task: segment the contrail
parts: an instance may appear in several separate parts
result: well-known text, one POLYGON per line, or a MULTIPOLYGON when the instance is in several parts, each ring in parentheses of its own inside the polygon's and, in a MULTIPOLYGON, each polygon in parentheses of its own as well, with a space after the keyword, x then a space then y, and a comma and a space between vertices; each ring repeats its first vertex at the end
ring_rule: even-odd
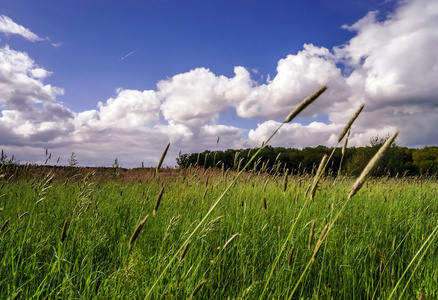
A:
POLYGON ((125 59, 129 56, 136 52, 138 49, 136 49, 132 51, 120 59, 119 61, 121 61, 125 59))

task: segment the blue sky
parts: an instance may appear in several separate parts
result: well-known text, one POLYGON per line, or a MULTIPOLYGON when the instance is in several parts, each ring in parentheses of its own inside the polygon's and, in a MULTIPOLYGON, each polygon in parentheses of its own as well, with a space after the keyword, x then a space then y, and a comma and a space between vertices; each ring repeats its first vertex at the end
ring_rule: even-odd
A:
POLYGON ((273 146, 298 147, 322 145, 332 146, 336 136, 360 104, 365 103, 366 108, 351 136, 351 145, 364 146, 373 135, 385 135, 400 128, 400 141, 404 146, 415 147, 438 144, 438 139, 433 129, 437 124, 436 98, 438 71, 437 43, 438 4, 433 0, 387 1, 142 1, 30 1, 5 1, 0 4, 0 72, 1 93, 0 146, 23 162, 40 162, 45 160, 45 148, 49 149, 54 157, 61 157, 59 164, 66 164, 71 152, 75 152, 80 163, 87 165, 111 165, 115 157, 125 166, 154 165, 166 143, 171 141, 171 150, 165 164, 175 165, 175 157, 180 150, 184 153, 216 149, 217 136, 221 136, 220 149, 257 147, 303 97, 325 84, 329 86, 328 93, 302 116, 289 125, 273 141, 273 146))

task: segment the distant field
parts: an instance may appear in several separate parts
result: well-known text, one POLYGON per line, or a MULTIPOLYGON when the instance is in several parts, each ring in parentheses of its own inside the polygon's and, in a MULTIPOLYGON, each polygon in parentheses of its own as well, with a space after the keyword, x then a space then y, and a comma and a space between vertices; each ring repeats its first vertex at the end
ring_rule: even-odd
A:
POLYGON ((151 170, 123 171, 110 169, 96 174, 84 169, 56 170, 40 167, 11 174, 4 171, 0 183, 0 262, 0 299, 7 299, 17 295, 21 299, 137 299, 184 299, 192 297, 202 299, 345 299, 385 299, 392 298, 417 299, 423 295, 427 299, 438 299, 437 189, 438 182, 435 177, 370 178, 350 201, 346 200, 355 178, 322 178, 313 200, 308 195, 314 177, 275 175, 244 173, 236 181, 196 232, 196 227, 233 179, 236 173, 191 168, 171 171, 156 176, 151 170), (327 223, 325 239, 318 242, 327 223), (143 220, 143 228, 137 228, 143 220))

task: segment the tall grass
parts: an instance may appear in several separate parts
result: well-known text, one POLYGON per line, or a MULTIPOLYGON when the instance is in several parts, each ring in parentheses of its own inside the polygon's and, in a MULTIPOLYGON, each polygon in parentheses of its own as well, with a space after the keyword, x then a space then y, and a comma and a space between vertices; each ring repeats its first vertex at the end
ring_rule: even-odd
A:
MULTIPOLYGON (((432 239, 436 234, 438 208, 435 194, 438 184, 435 178, 371 178, 347 205, 324 240, 320 239, 327 223, 332 222, 355 179, 341 178, 333 188, 333 178, 321 178, 318 191, 313 201, 305 205, 304 193, 313 178, 289 175, 287 191, 283 191, 284 178, 244 174, 223 200, 224 207, 213 212, 210 219, 201 226, 198 234, 192 237, 184 257, 173 264, 151 294, 151 298, 188 298, 199 284, 205 280, 195 297, 217 299, 229 297, 248 299, 258 298, 262 292, 279 249, 286 240, 287 250, 281 257, 265 293, 265 298, 287 298, 303 273, 303 278, 293 298, 388 298, 398 284, 392 297, 416 298, 424 291, 429 299, 438 296, 436 284, 436 246, 432 239), (312 248, 308 249, 310 220, 316 220, 312 248), (287 240, 287 232, 293 222, 297 229, 291 240, 287 240), (304 274, 305 265, 313 256, 315 265, 304 274), (264 195, 268 204, 265 211, 259 195, 264 195), (223 247, 236 233, 240 233, 227 246, 223 247), (298 211, 305 207, 300 218, 296 219, 298 211), (317 244, 319 249, 318 254, 314 255, 317 244), (347 239, 344 228, 348 228, 347 239)), ((208 192, 202 205, 205 183, 204 178, 182 179, 183 174, 174 171, 174 175, 157 179, 152 177, 146 182, 96 181, 94 186, 96 190, 89 199, 92 203, 87 211, 75 218, 73 214, 80 194, 82 179, 78 177, 65 186, 64 179, 55 177, 42 202, 38 203, 33 213, 18 219, 21 214, 33 206, 40 179, 32 186, 28 182, 17 180, 4 185, 1 191, 1 224, 10 219, 5 229, 0 233, 1 243, 0 294, 10 298, 22 289, 21 298, 110 298, 116 295, 121 299, 144 298, 173 255, 181 258, 182 252, 179 248, 227 185, 218 172, 209 175, 208 192), (163 182, 166 186, 166 200, 161 205, 156 218, 148 219, 134 243, 129 248, 129 240, 138 224, 152 211, 163 182), (61 244, 60 238, 65 222, 65 218, 69 219, 65 238, 61 244), (17 257, 21 249, 21 259, 17 257)), ((191 172, 202 172, 199 168, 191 172)))

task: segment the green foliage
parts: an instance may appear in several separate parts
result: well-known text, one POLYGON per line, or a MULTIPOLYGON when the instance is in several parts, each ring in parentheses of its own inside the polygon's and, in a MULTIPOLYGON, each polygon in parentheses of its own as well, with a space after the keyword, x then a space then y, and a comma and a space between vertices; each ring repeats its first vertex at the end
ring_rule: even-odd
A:
POLYGON ((412 164, 416 167, 420 174, 436 174, 438 171, 438 147, 432 146, 434 147, 425 147, 422 149, 415 149, 412 154, 413 160, 412 164))
MULTIPOLYGON (((266 146, 261 152, 258 160, 249 169, 257 172, 264 168, 263 172, 274 174, 276 171, 289 169, 292 174, 310 174, 314 173, 322 158, 325 154, 330 155, 333 149, 323 146, 311 147, 307 147, 301 150, 292 148, 276 147, 266 146)), ((397 176, 408 175, 412 176, 424 174, 425 175, 433 175, 438 173, 438 147, 433 146, 420 149, 411 149, 393 144, 387 155, 382 160, 379 165, 373 173, 373 176, 397 176)), ((201 166, 208 168, 220 167, 223 162, 225 170, 228 168, 236 170, 236 163, 235 159, 237 154, 242 166, 251 158, 248 154, 253 153, 259 149, 254 149, 241 149, 237 150, 231 149, 224 151, 205 151, 201 153, 183 154, 177 158, 177 163, 179 167, 186 168, 191 165, 194 166, 201 166)), ((342 170, 345 170, 345 174, 352 176, 358 176, 362 171, 368 162, 386 139, 377 136, 369 141, 371 146, 346 148, 342 170)), ((342 156, 340 147, 335 150, 330 164, 326 170, 326 174, 331 175, 337 174, 342 156)))

